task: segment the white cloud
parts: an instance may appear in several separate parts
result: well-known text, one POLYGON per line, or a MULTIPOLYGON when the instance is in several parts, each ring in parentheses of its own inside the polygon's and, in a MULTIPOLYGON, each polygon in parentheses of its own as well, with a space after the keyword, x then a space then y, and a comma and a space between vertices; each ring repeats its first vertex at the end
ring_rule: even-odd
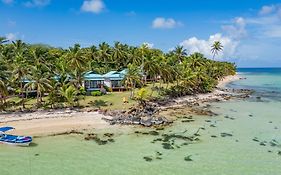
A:
POLYGON ((85 0, 82 5, 81 8, 82 11, 87 12, 97 13, 97 14, 102 12, 105 8, 105 5, 103 1, 101 0, 85 0))
POLYGON ((206 57, 211 58, 212 58, 211 47, 215 41, 220 41, 223 46, 223 49, 216 58, 216 59, 220 60, 224 60, 232 58, 235 54, 235 52, 239 42, 227 36, 224 36, 220 33, 216 33, 218 34, 211 35, 208 40, 201 40, 195 37, 193 37, 183 41, 183 42, 179 44, 181 45, 188 50, 187 51, 191 54, 197 52, 199 52, 205 55, 206 57))
POLYGON ((31 1, 26 1, 24 4, 24 6, 32 8, 30 7, 42 7, 47 5, 50 4, 51 0, 29 0, 31 1))
POLYGON ((275 11, 276 7, 275 5, 271 5, 269 6, 263 6, 259 12, 260 15, 266 15, 271 13, 275 11))
POLYGON ((16 40, 17 36, 17 34, 15 33, 9 33, 5 35, 6 39, 10 40, 8 41, 12 41, 16 40))
POLYGON ((11 4, 15 1, 13 0, 2 0, 3 3, 7 4, 11 4))
POLYGON ((167 19, 162 17, 158 17, 154 19, 152 23, 152 27, 156 29, 169 29, 181 26, 184 25, 181 22, 177 21, 172 18, 167 18, 167 19))
POLYGON ((228 35, 230 37, 234 39, 239 39, 244 37, 247 36, 246 23, 245 19, 242 17, 238 17, 233 20, 231 25, 223 25, 222 28, 228 35))

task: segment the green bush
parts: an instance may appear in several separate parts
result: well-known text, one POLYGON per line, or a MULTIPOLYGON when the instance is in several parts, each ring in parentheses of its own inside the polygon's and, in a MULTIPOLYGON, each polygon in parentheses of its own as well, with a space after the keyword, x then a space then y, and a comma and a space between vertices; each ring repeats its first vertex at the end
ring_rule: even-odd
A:
POLYGON ((84 87, 80 87, 79 92, 79 94, 84 95, 86 94, 86 91, 84 87))
POLYGON ((94 96, 102 96, 103 95, 102 92, 98 91, 95 91, 91 92, 91 95, 94 96))

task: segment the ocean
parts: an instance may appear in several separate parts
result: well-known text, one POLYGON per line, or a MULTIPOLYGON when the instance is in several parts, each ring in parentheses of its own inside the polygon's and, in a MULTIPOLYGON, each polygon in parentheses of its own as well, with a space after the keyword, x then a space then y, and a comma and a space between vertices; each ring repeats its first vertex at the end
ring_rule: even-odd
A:
POLYGON ((0 145, 0 175, 125 175, 186 175, 190 174, 207 175, 243 175, 274 175, 281 174, 280 164, 281 160, 281 69, 267 68, 260 69, 256 68, 238 69, 239 74, 246 79, 230 83, 227 87, 251 89, 255 91, 252 98, 232 100, 225 102, 211 103, 211 110, 219 115, 213 117, 192 115, 194 122, 181 122, 185 119, 179 119, 171 126, 157 132, 153 129, 141 129, 137 127, 121 127, 114 130, 92 130, 103 138, 104 133, 110 132, 114 134, 111 141, 104 145, 100 145, 93 141, 86 141, 82 135, 54 136, 33 139, 35 143, 29 148, 0 145), (201 128, 196 135, 198 139, 194 142, 190 142, 187 138, 197 132, 201 128))

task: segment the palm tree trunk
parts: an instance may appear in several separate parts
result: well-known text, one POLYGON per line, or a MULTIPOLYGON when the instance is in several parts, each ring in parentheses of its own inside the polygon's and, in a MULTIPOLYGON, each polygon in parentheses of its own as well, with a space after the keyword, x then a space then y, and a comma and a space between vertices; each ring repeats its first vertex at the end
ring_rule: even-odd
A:
POLYGON ((153 80, 153 85, 152 85, 150 97, 152 97, 154 91, 155 85, 155 77, 153 80))
POLYGON ((36 91, 37 95, 36 93, 37 97, 37 105, 39 105, 39 101, 40 95, 39 97, 40 93, 39 95, 39 89, 37 87, 37 93, 36 91))
MULTIPOLYGON (((24 97, 23 93, 24 95, 23 90, 23 84, 21 79, 20 86, 20 91, 21 89, 20 95, 22 100, 21 104, 22 102, 22 106, 24 110, 25 108, 24 97)), ((27 97, 27 94, 26 95, 27 97)))

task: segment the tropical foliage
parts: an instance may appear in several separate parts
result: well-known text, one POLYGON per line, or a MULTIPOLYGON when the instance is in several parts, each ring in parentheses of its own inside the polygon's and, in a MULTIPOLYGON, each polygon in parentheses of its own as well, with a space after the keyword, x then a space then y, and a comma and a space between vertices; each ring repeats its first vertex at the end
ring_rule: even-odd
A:
MULTIPOLYGON (((235 64, 226 62, 219 62, 208 59, 199 53, 188 55, 188 51, 181 46, 178 46, 172 51, 165 53, 159 49, 149 48, 146 44, 139 47, 131 46, 117 42, 112 46, 106 43, 102 43, 97 46, 82 48, 77 44, 67 49, 60 48, 56 48, 46 45, 39 44, 35 45, 27 44, 20 40, 10 42, 0 36, 0 105, 5 107, 8 99, 16 96, 22 98, 18 104, 25 108, 26 99, 29 98, 29 92, 35 92, 37 106, 48 105, 51 107, 60 106, 69 106, 71 107, 79 105, 79 98, 85 94, 83 91, 83 78, 86 71, 93 71, 102 74, 112 70, 118 70, 127 69, 126 75, 123 81, 124 86, 130 91, 130 98, 134 99, 134 90, 145 86, 150 82, 152 86, 149 96, 151 97, 154 91, 157 90, 158 94, 167 95, 174 97, 197 93, 203 93, 211 91, 216 85, 218 81, 225 76, 235 74, 235 64)), ((216 56, 223 47, 220 42, 215 42, 212 48, 212 53, 216 56)))

